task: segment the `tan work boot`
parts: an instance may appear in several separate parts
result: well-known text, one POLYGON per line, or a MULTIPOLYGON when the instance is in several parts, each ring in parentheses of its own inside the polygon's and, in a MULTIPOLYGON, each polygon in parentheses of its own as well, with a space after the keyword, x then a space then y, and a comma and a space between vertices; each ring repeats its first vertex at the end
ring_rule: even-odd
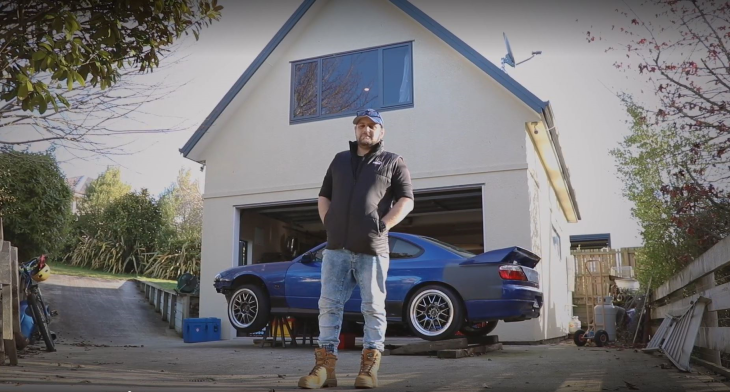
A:
POLYGON ((337 358, 335 354, 331 352, 326 352, 325 348, 316 348, 315 353, 316 363, 309 375, 301 377, 298 384, 299 388, 314 389, 325 387, 337 387, 337 382, 335 369, 337 358))
POLYGON ((378 382, 377 373, 379 369, 381 358, 381 352, 376 349, 367 349, 363 351, 362 356, 360 370, 359 374, 356 378, 355 383, 355 388, 366 389, 378 387, 378 382))

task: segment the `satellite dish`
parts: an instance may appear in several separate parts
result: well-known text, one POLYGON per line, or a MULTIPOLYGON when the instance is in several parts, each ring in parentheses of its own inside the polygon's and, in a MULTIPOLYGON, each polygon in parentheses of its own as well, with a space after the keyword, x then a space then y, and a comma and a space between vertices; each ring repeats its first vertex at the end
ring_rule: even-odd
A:
POLYGON ((507 52, 506 56, 502 60, 503 65, 506 64, 512 66, 510 67, 515 67, 515 61, 513 53, 510 46, 509 41, 506 35, 506 33, 503 33, 504 40, 506 48, 507 48, 507 52))
POLYGON ((503 59, 502 57, 502 70, 505 71, 505 64, 510 66, 514 68, 518 65, 523 63, 531 59, 537 55, 542 54, 542 51, 533 51, 532 56, 518 63, 515 63, 515 58, 508 40, 506 33, 503 33, 505 44, 507 51, 507 53, 503 59))

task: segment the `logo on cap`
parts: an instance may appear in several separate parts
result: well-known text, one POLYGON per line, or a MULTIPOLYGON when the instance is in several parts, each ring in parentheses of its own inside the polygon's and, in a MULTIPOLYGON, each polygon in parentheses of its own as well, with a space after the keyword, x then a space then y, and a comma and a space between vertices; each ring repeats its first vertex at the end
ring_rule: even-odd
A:
POLYGON ((361 110, 356 112, 356 116, 353 121, 353 124, 357 124, 360 119, 367 117, 374 122, 379 124, 383 127, 383 120, 379 112, 373 109, 367 109, 361 110))

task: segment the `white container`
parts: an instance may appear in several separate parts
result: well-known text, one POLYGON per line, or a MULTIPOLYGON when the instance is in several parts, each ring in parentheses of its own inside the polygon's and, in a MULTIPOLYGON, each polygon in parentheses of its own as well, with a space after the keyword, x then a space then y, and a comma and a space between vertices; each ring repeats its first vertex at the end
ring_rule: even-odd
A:
POLYGON ((616 331, 617 307, 612 304, 613 298, 609 296, 604 298, 604 303, 595 306, 594 310, 596 330, 605 330, 609 336, 609 341, 616 341, 616 331), (604 313, 605 315, 606 322, 604 322, 604 313))
POLYGON ((572 319, 569 324, 569 332, 570 334, 574 334, 577 330, 581 329, 581 321, 580 321, 578 316, 573 316, 572 319))

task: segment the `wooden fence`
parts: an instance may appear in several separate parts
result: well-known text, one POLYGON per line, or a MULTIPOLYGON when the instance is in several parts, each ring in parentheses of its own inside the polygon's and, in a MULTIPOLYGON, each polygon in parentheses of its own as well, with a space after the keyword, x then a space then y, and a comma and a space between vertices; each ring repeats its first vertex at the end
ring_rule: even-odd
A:
POLYGON ((18 357, 15 340, 15 334, 20 332, 20 324, 19 303, 20 297, 18 263, 18 249, 11 246, 11 243, 3 240, 2 220, 0 218, 0 296, 1 300, 0 313, 0 365, 6 365, 6 356, 11 366, 18 366, 18 357))
POLYGON ((635 255, 637 248, 622 248, 620 249, 583 250, 576 250, 570 251, 575 263, 575 289, 573 293, 574 315, 580 318, 582 325, 587 325, 591 318, 592 310, 597 304, 602 303, 602 298, 611 295, 615 295, 616 287, 612 283, 612 277, 635 278, 636 259, 635 255))
POLYGON ((721 365, 721 354, 730 354, 730 327, 718 327, 718 316, 717 312, 730 309, 730 282, 717 286, 715 279, 715 271, 726 266, 730 265, 730 237, 726 237, 663 284, 652 292, 653 303, 651 316, 655 323, 669 314, 678 314, 689 307, 693 301, 697 300, 701 296, 712 300, 705 312, 695 346, 700 358, 714 365, 721 365), (687 296, 687 289, 695 293, 687 296))

